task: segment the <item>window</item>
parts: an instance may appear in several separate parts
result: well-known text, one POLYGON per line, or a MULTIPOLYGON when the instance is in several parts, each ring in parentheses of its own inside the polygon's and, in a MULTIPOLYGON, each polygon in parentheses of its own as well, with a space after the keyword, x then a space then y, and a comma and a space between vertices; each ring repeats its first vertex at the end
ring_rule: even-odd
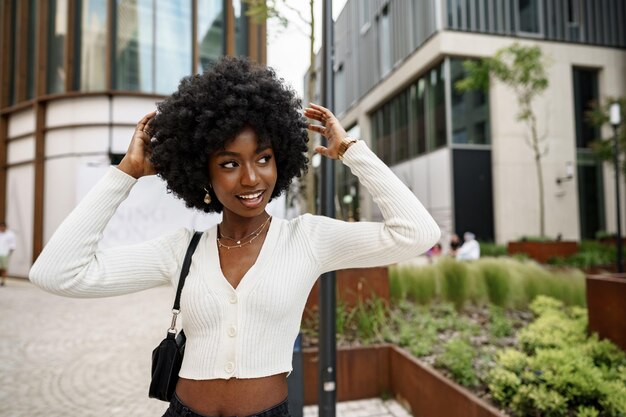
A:
POLYGON ((539 0, 518 0, 519 25, 518 26, 520 32, 533 33, 541 33, 540 22, 540 7, 539 0))
POLYGON ((379 68, 381 77, 385 75, 390 71, 392 66, 391 59, 391 42, 390 25, 388 11, 389 6, 385 6, 381 14, 378 19, 379 43, 379 68))
POLYGON ((199 60, 197 72, 201 73, 206 66, 215 61, 225 53, 224 48, 225 37, 224 30, 224 17, 223 0, 198 0, 197 32, 197 39, 199 50, 199 60))
POLYGON ((116 0, 115 41, 114 63, 115 67, 114 88, 120 90, 153 92, 154 70, 154 6, 153 0, 116 0))
POLYGON ((235 26, 235 55, 247 55, 248 51, 247 49, 248 21, 246 14, 246 3, 242 0, 232 0, 233 10, 234 8, 235 26))
POLYGON ((67 23, 68 7, 67 0, 51 0, 49 4, 48 39, 47 86, 47 93, 59 93, 65 91, 65 85, 66 73, 64 64, 65 62, 65 42, 67 31, 67 23))
POLYGON ((408 109, 408 92, 404 91, 397 96, 392 101, 392 115, 393 147, 394 156, 392 161, 397 162, 407 160, 409 157, 408 140, 408 109))
POLYGON ((342 64, 340 64, 336 71, 334 75, 335 86, 335 99, 336 97, 335 105, 335 109, 337 114, 341 114, 345 110, 347 106, 346 91, 346 87, 345 72, 342 64))
POLYGON ((481 91, 460 92, 454 87, 455 83, 465 77, 465 72, 462 59, 450 58, 451 84, 452 84, 451 93, 452 127, 452 142, 456 144, 486 144, 490 143, 489 132, 489 110, 487 94, 481 91))
POLYGON ((576 142, 577 148, 589 148, 592 141, 597 140, 600 136, 599 129, 589 124, 586 120, 585 114, 591 109, 591 104, 599 99, 598 84, 598 71, 591 69, 574 68, 573 73, 574 87, 574 104, 576 131, 576 142))
POLYGON ((568 40, 573 41, 580 41, 580 34, 581 30, 580 19, 580 0, 567 0, 567 32, 568 40))
POLYGON ((426 80, 421 77, 415 85, 415 100, 413 103, 413 107, 412 118, 414 123, 413 138, 412 142, 414 142, 416 146, 416 154, 422 154, 426 152, 426 139, 427 135, 426 124, 426 80))
POLYGON ((176 90, 181 78, 193 72, 192 53, 191 1, 187 0, 156 0, 156 7, 155 58, 154 66, 155 72, 154 80, 155 84, 154 91, 160 94, 169 94, 176 90))
POLYGON ((35 94, 35 80, 36 58, 36 45, 37 23, 37 0, 29 0, 29 7, 28 26, 27 65, 26 69, 27 73, 26 86, 27 90, 26 93, 26 98, 29 99, 33 98, 35 94))
POLYGON ((442 63, 439 66, 430 71, 428 78, 428 97, 427 99, 428 107, 427 111, 429 115, 428 119, 430 124, 429 131, 428 149, 436 149, 446 145, 447 141, 446 116, 445 89, 445 77, 442 63))
POLYGON ((115 66, 114 89, 168 94, 175 90, 181 78, 192 72, 192 61, 191 2, 187 0, 117 0, 117 6, 115 22, 115 43, 114 48, 115 66))
POLYGON ((76 56, 81 58, 76 60, 75 76, 73 84, 75 89, 86 91, 104 90, 106 86, 105 76, 106 72, 102 69, 106 68, 107 6, 106 0, 82 0, 77 3, 77 21, 78 25, 76 32, 76 56))

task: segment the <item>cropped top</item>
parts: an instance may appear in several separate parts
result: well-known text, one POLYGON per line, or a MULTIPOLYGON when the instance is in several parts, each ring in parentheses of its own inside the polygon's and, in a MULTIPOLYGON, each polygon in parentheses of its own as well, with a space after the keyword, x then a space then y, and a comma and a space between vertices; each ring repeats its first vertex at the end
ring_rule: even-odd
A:
MULTIPOLYGON (((234 289, 221 272, 215 225, 205 231, 194 254, 181 298, 181 311, 187 342, 180 377, 197 380, 262 377, 291 371, 292 350, 308 295, 317 278, 324 272, 341 269, 379 266, 406 260, 424 252, 435 244, 441 235, 438 225, 415 196, 361 140, 347 150, 343 160, 370 193, 382 212, 384 222, 347 222, 306 213, 292 220, 273 218, 255 264, 246 273, 234 289)), ((176 286, 185 252, 194 231, 185 229, 139 244, 101 250, 97 248, 104 229, 120 203, 127 197, 136 180, 114 167, 108 171, 58 228, 32 267, 29 275, 31 282, 48 291, 69 297, 104 297, 129 293, 164 284, 176 286)))

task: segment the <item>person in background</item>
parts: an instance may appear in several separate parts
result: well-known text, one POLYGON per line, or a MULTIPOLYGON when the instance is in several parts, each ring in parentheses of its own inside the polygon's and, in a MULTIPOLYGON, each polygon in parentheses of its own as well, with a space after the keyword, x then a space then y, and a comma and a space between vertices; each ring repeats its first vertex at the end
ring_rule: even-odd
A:
POLYGON ((480 246, 473 233, 467 231, 464 235, 464 242, 462 246, 457 250, 456 255, 456 260, 474 260, 479 259, 480 255, 480 246))
POLYGON ((450 238, 449 248, 449 252, 448 252, 450 256, 456 257, 456 254, 459 248, 462 244, 458 235, 456 234, 452 234, 450 238))
POLYGON ((11 255, 16 247, 16 240, 15 235, 12 231, 7 229, 6 223, 3 220, 0 224, 0 286, 5 286, 6 282, 8 265, 9 260, 11 255))
POLYGON ((426 256, 428 257, 429 263, 433 263, 434 259, 440 256, 442 252, 442 246, 440 243, 436 243, 433 247, 426 252, 426 256))

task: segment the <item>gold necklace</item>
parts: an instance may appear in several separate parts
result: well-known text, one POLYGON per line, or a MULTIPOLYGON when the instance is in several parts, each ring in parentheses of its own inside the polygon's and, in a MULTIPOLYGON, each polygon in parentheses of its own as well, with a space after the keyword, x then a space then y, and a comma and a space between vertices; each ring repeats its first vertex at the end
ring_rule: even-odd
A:
POLYGON ((236 240, 232 238, 221 235, 220 228, 218 224, 218 233, 217 242, 219 247, 223 247, 229 250, 233 248, 240 248, 244 246, 252 243, 263 231, 265 227, 269 222, 272 216, 268 216, 268 218, 264 221, 260 227, 250 234, 239 240, 236 240), (228 239, 234 241, 236 241, 237 245, 227 245, 221 242, 222 239, 228 239), (251 236, 253 237, 248 241, 241 244, 241 241, 251 236))

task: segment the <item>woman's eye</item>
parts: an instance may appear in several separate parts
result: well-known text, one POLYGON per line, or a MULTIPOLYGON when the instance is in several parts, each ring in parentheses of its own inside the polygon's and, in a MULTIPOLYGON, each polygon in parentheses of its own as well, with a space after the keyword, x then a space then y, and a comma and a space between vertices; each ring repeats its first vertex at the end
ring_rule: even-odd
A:
POLYGON ((268 163, 272 157, 271 155, 266 155, 262 157, 261 157, 259 161, 262 163, 268 163))
POLYGON ((218 165, 222 166, 220 167, 229 168, 235 168, 237 166, 236 162, 232 161, 226 161, 228 162, 224 162, 218 165))

